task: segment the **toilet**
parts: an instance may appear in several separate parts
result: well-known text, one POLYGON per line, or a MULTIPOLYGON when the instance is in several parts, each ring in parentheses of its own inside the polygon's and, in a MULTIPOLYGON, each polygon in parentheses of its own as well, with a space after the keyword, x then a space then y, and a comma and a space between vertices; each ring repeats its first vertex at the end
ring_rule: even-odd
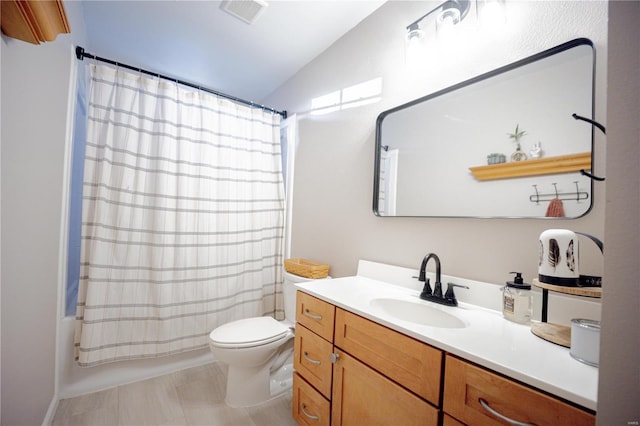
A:
POLYGON ((278 321, 271 317, 255 317, 229 322, 214 329, 209 336, 209 346, 216 360, 226 363, 228 368, 225 403, 232 407, 246 407, 260 404, 277 397, 291 389, 292 378, 293 340, 294 336, 296 292, 295 283, 309 281, 310 279, 284 272, 284 281, 283 285, 285 320, 278 321))

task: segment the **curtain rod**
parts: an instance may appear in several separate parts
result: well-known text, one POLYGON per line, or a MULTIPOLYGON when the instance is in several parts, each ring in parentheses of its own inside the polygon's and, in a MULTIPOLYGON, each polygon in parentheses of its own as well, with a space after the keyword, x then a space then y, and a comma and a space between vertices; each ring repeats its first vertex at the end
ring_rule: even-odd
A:
POLYGON ((281 115, 283 119, 287 117, 287 111, 280 111, 249 101, 230 95, 210 89, 188 82, 153 72, 119 62, 104 58, 88 53, 80 46, 76 46, 76 57, 80 60, 88 58, 108 63, 116 66, 125 68, 143 73, 149 75, 176 82, 176 83, 203 91, 253 107, 258 108, 277 114, 281 115))

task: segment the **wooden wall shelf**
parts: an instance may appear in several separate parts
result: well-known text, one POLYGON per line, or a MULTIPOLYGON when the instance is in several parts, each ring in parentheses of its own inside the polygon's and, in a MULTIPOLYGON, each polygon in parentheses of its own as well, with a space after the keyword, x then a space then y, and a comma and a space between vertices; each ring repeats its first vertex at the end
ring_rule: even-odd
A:
POLYGON ((8 36, 34 44, 39 44, 43 42, 56 40, 55 39, 59 33, 70 33, 70 28, 62 0, 48 1, 26 0, 1 0, 1 28, 3 33, 8 36))
POLYGON ((481 181, 513 178, 520 177, 575 172, 582 169, 587 170, 591 170, 591 151, 582 153, 534 159, 529 160, 496 164, 472 167, 469 168, 476 179, 481 181))

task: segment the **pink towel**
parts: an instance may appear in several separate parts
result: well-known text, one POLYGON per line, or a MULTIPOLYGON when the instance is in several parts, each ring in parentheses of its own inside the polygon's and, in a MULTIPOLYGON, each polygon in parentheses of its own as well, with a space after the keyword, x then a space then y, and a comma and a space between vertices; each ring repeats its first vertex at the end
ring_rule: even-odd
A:
POLYGON ((565 215, 562 201, 558 198, 553 198, 550 202, 546 212, 546 217, 564 217, 565 215))

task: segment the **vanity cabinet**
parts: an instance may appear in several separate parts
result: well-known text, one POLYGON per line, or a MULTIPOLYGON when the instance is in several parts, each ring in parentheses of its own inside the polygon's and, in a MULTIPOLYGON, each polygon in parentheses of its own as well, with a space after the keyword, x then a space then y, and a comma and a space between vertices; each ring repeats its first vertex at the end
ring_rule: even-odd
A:
POLYGON ((297 292, 296 316, 297 322, 294 353, 293 416, 299 425, 436 425, 441 424, 446 426, 512 424, 559 425, 595 425, 595 417, 592 413, 440 350, 403 334, 302 292, 297 292), (520 423, 510 423, 504 418, 508 418, 520 423))
POLYGON ((301 425, 387 425, 391 424, 416 425, 438 425, 443 353, 421 342, 327 303, 303 292, 298 292, 296 307, 297 324, 294 348, 294 378, 292 411, 294 419, 301 425))
POLYGON ((500 417, 511 419, 512 424, 505 420, 505 424, 563 425, 595 425, 595 416, 587 412, 540 392, 448 354, 446 359, 443 408, 445 413, 453 417, 448 424, 457 425, 456 420, 469 425, 492 425, 497 423, 500 417))

